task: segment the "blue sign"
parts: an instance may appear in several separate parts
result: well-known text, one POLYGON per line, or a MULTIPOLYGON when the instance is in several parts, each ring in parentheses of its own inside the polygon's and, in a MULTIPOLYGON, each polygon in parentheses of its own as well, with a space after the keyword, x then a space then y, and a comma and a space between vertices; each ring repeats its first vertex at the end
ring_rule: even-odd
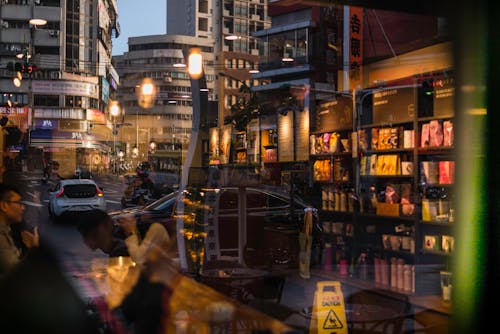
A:
POLYGON ((39 129, 58 129, 58 120, 50 119, 36 119, 35 122, 35 127, 39 129))
POLYGON ((110 87, 109 82, 104 77, 100 77, 102 78, 102 95, 101 97, 105 104, 107 104, 109 99, 109 95, 110 87))

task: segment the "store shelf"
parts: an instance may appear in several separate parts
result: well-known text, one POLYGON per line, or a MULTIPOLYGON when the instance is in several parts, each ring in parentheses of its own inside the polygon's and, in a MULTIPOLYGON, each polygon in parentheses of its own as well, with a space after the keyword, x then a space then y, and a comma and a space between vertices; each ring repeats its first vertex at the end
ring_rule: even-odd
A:
POLYGON ((337 153, 329 153, 315 154, 311 154, 310 157, 313 158, 321 158, 336 157, 350 156, 353 153, 351 152, 339 152, 337 153))
MULTIPOLYGON (((407 221, 414 222, 416 218, 415 216, 384 216, 371 213, 356 213, 357 216, 370 219, 370 218, 379 220, 381 219, 390 220, 394 220, 407 221)), ((372 223, 374 222, 369 222, 372 223)))
POLYGON ((439 226, 446 227, 452 227, 454 223, 450 222, 431 221, 430 221, 420 220, 419 222, 425 225, 439 226))
POLYGON ((392 122, 388 122, 374 123, 362 125, 359 127, 363 129, 372 128, 384 128, 393 127, 406 124, 413 124, 413 120, 404 120, 406 121, 392 122))
POLYGON ((418 150, 418 154, 421 155, 432 155, 445 154, 449 154, 453 153, 454 147, 452 146, 437 146, 435 147, 419 147, 418 150))
POLYGON ((372 150, 368 150, 362 152, 368 155, 369 154, 379 154, 402 153, 411 152, 415 149, 413 148, 395 148, 393 149, 372 150))
POLYGON ((415 176, 411 175, 360 175, 360 177, 365 178, 406 178, 411 179, 415 176))
POLYGON ((446 252, 437 250, 425 249, 421 249, 420 252, 421 254, 434 255, 440 256, 444 256, 448 257, 453 255, 453 252, 446 252))
POLYGON ((421 122, 426 122, 434 120, 444 120, 453 119, 454 117, 454 115, 443 115, 439 116, 435 116, 423 117, 418 118, 418 121, 421 122))

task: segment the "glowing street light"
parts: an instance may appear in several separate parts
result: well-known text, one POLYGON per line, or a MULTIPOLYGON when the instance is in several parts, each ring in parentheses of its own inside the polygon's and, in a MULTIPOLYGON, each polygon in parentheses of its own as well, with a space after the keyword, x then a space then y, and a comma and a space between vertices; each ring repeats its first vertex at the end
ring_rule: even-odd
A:
POLYGON ((120 115, 121 111, 121 109, 117 101, 112 101, 110 105, 110 113, 112 117, 116 117, 120 115))
POLYGON ((188 58, 188 72, 191 78, 195 79, 199 79, 202 76, 203 72, 203 59, 200 48, 192 48, 190 51, 188 58))

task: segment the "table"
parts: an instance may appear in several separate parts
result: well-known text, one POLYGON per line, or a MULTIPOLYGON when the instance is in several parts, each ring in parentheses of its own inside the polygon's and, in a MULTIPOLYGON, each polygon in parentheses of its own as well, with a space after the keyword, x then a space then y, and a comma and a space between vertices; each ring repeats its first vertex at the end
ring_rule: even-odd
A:
POLYGON ((265 284, 265 277, 269 275, 268 271, 243 267, 235 267, 231 268, 209 269, 202 272, 200 276, 200 282, 209 286, 227 296, 233 299, 244 303, 248 303, 252 299, 256 297, 265 284))
MULTIPOLYGON (((193 279, 181 274, 178 267, 172 267, 172 263, 164 262, 155 263, 154 273, 149 277, 152 281, 159 282, 170 286, 173 292, 169 300, 169 309, 168 316, 165 321, 169 333, 202 334, 216 333, 252 333, 259 331, 280 334, 291 330, 289 326, 231 298, 193 279)), ((82 284, 92 285, 94 289, 101 297, 94 295, 93 298, 104 298, 110 310, 118 306, 126 295, 133 287, 143 268, 135 264, 127 258, 115 258, 108 261, 98 260, 92 267, 90 272, 73 277, 82 284)), ((216 269, 206 271, 203 276, 239 286, 247 287, 247 281, 254 282, 268 275, 265 271, 246 268, 231 268, 226 270, 216 269)))

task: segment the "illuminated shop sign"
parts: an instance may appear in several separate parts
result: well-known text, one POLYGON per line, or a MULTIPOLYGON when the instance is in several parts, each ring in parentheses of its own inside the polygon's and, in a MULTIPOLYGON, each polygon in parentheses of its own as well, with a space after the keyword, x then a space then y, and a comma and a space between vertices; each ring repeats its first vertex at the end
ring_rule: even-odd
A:
POLYGON ((36 128, 45 129, 58 129, 58 120, 48 119, 36 119, 35 122, 35 126, 36 128))
POLYGON ((99 98, 99 92, 98 85, 91 83, 85 82, 81 82, 58 80, 34 80, 32 83, 32 89, 33 93, 38 94, 68 95, 81 96, 86 96, 95 98, 99 98))

